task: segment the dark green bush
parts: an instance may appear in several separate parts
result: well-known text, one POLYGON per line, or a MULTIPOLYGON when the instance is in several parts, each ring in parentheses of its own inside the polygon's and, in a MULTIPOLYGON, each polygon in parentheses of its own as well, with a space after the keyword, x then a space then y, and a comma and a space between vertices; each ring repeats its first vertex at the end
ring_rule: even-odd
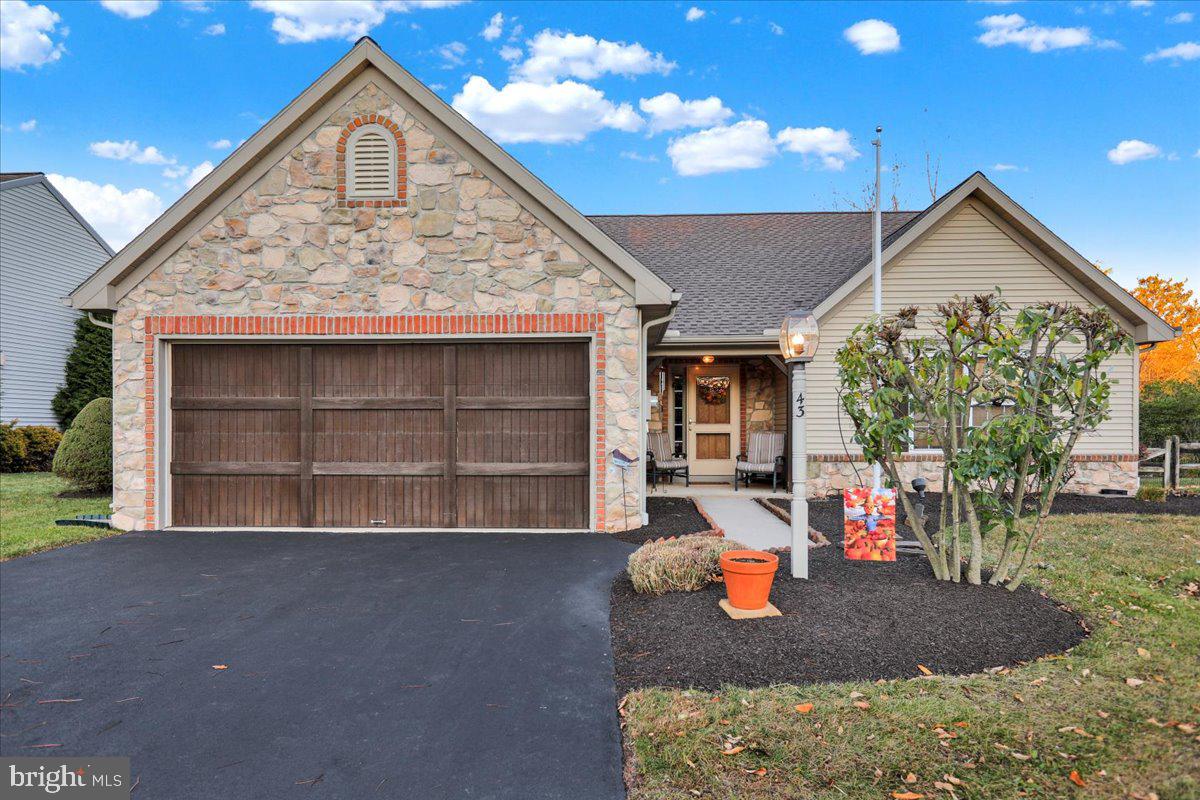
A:
POLYGON ((1140 442, 1147 447, 1162 447, 1167 436, 1178 435, 1185 442, 1200 442, 1200 382, 1161 381, 1142 386, 1140 401, 1140 442))
POLYGON ((55 474, 85 491, 97 491, 112 488, 112 399, 105 397, 93 400, 82 409, 63 438, 53 459, 53 470, 55 474))
POLYGON ((25 438, 16 426, 17 420, 5 423, 0 423, 0 473, 23 472, 27 454, 27 447, 25 438))
POLYGON ((41 472, 50 471, 55 453, 62 439, 62 434, 55 428, 48 426, 27 426, 17 429, 24 437, 26 448, 24 471, 35 472, 41 472))
POLYGON ((112 397, 112 332, 90 322, 85 314, 76 319, 73 346, 67 358, 64 371, 64 383, 59 389, 52 401, 52 407, 62 429, 67 430, 80 410, 93 400, 100 397, 112 397))

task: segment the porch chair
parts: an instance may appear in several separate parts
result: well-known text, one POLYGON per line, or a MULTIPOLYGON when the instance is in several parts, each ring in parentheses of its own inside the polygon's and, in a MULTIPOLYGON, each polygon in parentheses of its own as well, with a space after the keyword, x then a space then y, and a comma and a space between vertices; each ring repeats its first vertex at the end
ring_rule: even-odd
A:
POLYGON ((648 434, 647 468, 651 477, 652 487, 656 488, 659 475, 667 476, 672 483, 676 474, 682 474, 685 480, 685 486, 690 486, 689 468, 685 452, 675 450, 668 434, 664 432, 652 432, 648 434))
POLYGON ((737 492, 739 480, 748 487, 751 476, 770 476, 772 481, 772 491, 776 490, 783 477, 786 460, 784 454, 785 434, 768 431, 754 431, 749 433, 747 452, 738 455, 735 464, 734 488, 737 492))

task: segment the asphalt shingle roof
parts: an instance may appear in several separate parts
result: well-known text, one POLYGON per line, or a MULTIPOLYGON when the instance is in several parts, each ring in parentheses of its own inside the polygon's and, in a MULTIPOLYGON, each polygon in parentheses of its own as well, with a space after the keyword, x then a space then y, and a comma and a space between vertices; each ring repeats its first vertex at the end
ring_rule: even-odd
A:
MULTIPOLYGON (((671 328, 683 335, 761 335, 766 329, 775 329, 786 312, 801 307, 813 309, 871 259, 871 214, 867 212, 805 212, 698 215, 605 215, 588 217, 592 222, 683 296, 671 328)), ((882 221, 884 245, 920 212, 884 212, 882 221)))

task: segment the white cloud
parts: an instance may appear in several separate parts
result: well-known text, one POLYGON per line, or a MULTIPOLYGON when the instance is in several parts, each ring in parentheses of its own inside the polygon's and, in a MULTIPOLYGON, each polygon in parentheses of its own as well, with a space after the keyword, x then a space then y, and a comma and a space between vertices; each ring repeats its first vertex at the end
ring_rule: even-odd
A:
POLYGON ((438 54, 444 61, 443 68, 450 68, 460 66, 465 63, 463 57, 467 51, 467 47, 464 43, 457 41, 453 41, 442 46, 438 50, 438 54))
POLYGON ((199 13, 206 13, 212 10, 208 0, 180 0, 180 4, 187 10, 199 13))
POLYGON ((36 118, 32 118, 22 122, 18 125, 20 132, 31 132, 36 129, 38 122, 36 118))
POLYGON ((633 151, 622 151, 618 154, 621 158, 643 163, 655 163, 659 161, 658 155, 650 154, 644 154, 633 151))
POLYGON ((65 35, 65 31, 55 30, 61 17, 44 5, 31 5, 23 0, 1 0, 0 9, 0 68, 18 70, 26 66, 39 67, 59 60, 65 50, 65 45, 52 39, 51 34, 65 35))
POLYGON ((501 58, 507 62, 514 62, 522 58, 523 52, 520 48, 509 45, 503 45, 498 52, 501 58))
POLYGON ((193 187, 214 170, 214 166, 211 161, 205 160, 198 165, 190 169, 186 178, 186 185, 189 189, 193 187))
POLYGON ((777 152, 766 122, 759 120, 747 119, 730 126, 718 126, 687 135, 671 141, 667 151, 676 172, 683 176, 697 176, 721 172, 760 168, 766 165, 777 152))
POLYGON ((101 185, 88 181, 52 173, 47 176, 50 181, 113 248, 120 249, 160 215, 163 209, 163 202, 156 194, 146 188, 136 188, 124 193, 112 184, 101 185))
POLYGON ((101 6, 111 12, 127 19, 136 19, 145 17, 157 11, 160 6, 159 0, 101 0, 101 6))
POLYGON ((1005 45, 1015 45, 1036 53, 1052 50, 1084 46, 1113 46, 1113 42, 1094 40, 1088 27, 1044 27, 1030 23, 1019 14, 992 15, 980 20, 979 24, 986 29, 976 40, 988 47, 997 47, 1005 45))
POLYGON ((589 81, 605 74, 613 74, 629 77, 651 73, 667 75, 676 67, 675 63, 667 60, 661 53, 652 53, 638 43, 629 44, 598 39, 587 35, 565 34, 544 30, 528 42, 529 54, 527 59, 514 69, 514 77, 540 83, 549 83, 561 77, 571 77, 589 81))
POLYGON ((1158 146, 1141 140, 1132 139, 1119 142, 1116 147, 1107 152, 1107 157, 1110 162, 1117 165, 1124 165, 1132 162, 1158 158, 1162 156, 1162 151, 1158 146))
POLYGON ((1188 41, 1169 47, 1159 49, 1143 57, 1144 62, 1152 62, 1158 60, 1169 59, 1173 61, 1191 61, 1200 58, 1200 43, 1188 41))
POLYGON ((650 117, 650 133, 686 128, 700 128, 718 125, 724 122, 734 114, 717 96, 711 96, 705 99, 684 101, 675 93, 667 92, 656 96, 640 100, 639 109, 650 117))
POLYGON ((1013 171, 1028 172, 1029 168, 1027 166, 1023 166, 1007 163, 996 163, 993 167, 993 171, 1002 172, 1013 171))
POLYGON ((840 170, 844 168, 846 161, 858 158, 861 154, 852 146, 850 133, 844 129, 837 130, 824 126, 810 128, 785 128, 777 134, 776 141, 784 150, 804 155, 806 162, 810 158, 817 158, 824 169, 840 170))
POLYGON ((707 13, 705 10, 692 6, 687 11, 685 15, 685 20, 688 22, 692 22, 697 21, 705 17, 707 13))
POLYGON ((503 32, 504 18, 502 12, 497 12, 491 18, 481 33, 482 37, 488 41, 494 41, 500 37, 503 32))
POLYGON ((1155 5, 1154 0, 1129 0, 1128 5, 1132 8, 1149 8, 1155 5))
POLYGON ((403 13, 420 8, 442 8, 457 5, 464 0, 251 0, 251 7, 274 15, 271 27, 280 43, 303 43, 329 39, 341 39, 351 41, 369 33, 371 29, 383 22, 389 12, 403 13))
POLYGON ((204 29, 204 34, 211 36, 220 36, 226 34, 226 27, 224 23, 215 23, 208 26, 204 29))
POLYGON ((471 76, 452 102, 453 107, 497 141, 503 143, 526 142, 560 143, 581 141, 594 131, 607 128, 630 132, 642 128, 644 121, 627 102, 617 105, 606 99, 600 90, 573 80, 547 84, 520 81, 509 83, 499 90, 481 76, 471 76))
POLYGON ((1191 23, 1195 18, 1193 12, 1181 11, 1167 18, 1166 21, 1169 24, 1182 24, 1191 23))
POLYGON ((174 180, 184 176, 189 172, 190 168, 186 165, 177 165, 164 168, 162 172, 163 177, 174 180))
POLYGON ((782 36, 785 32, 784 28, 775 22, 770 20, 769 24, 769 28, 772 33, 776 35, 782 36))
POLYGON ((142 149, 136 140, 125 140, 121 142, 107 140, 89 144, 89 150, 93 155, 107 159, 120 160, 126 160, 139 164, 163 165, 176 163, 175 159, 166 156, 154 146, 148 146, 142 149))
POLYGON ((208 147, 217 150, 224 150, 232 147, 232 142, 227 138, 222 138, 217 140, 208 142, 208 147))
POLYGON ((900 36, 896 28, 891 24, 885 21, 876 19, 866 19, 858 22, 844 30, 843 37, 857 48, 861 54, 866 55, 895 52, 900 50, 900 36))

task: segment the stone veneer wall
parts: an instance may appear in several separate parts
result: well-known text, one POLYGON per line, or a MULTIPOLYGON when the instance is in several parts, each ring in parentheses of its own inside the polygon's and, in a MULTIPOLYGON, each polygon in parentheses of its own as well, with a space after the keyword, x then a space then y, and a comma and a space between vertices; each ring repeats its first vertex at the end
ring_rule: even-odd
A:
MULTIPOLYGON (((213 216, 186 244, 168 258, 118 304, 114 334, 114 522, 123 529, 152 526, 154 461, 146 442, 153 429, 153 405, 147 406, 146 317, 204 315, 234 316, 456 314, 602 314, 605 338, 600 340, 596 368, 603 371, 603 448, 638 452, 637 313, 633 298, 372 83, 337 110, 248 190, 213 216), (391 121, 403 133, 407 160, 407 208, 339 208, 336 148, 348 125, 370 114, 391 121)), ((624 527, 626 505, 636 508, 638 487, 630 486, 627 498, 602 449, 594 455, 600 461, 597 516, 610 531, 624 527)))
MULTIPOLYGON (((1138 477, 1136 456, 1125 457, 1079 456, 1074 461, 1075 474, 1062 491, 1086 494, 1100 494, 1103 489, 1123 490, 1131 495, 1137 493, 1138 477)), ((839 494, 842 489, 860 485, 860 478, 869 484, 871 477, 871 465, 860 462, 851 463, 843 457, 831 456, 811 456, 808 465, 808 494, 810 498, 820 498, 839 494)), ((921 457, 904 462, 901 472, 907 489, 911 480, 918 476, 926 477, 929 491, 941 491, 941 459, 921 457)))

